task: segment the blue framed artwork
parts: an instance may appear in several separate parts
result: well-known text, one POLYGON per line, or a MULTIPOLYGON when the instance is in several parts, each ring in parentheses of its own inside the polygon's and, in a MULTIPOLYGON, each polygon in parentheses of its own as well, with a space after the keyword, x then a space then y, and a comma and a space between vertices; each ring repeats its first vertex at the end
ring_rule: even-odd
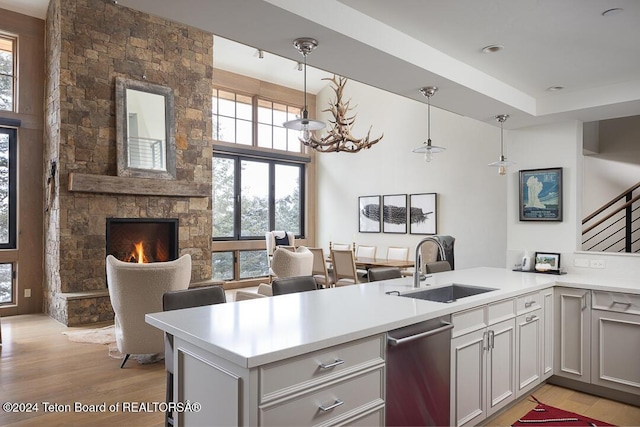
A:
POLYGON ((562 221, 562 168, 549 168, 546 169, 521 170, 519 180, 519 217, 520 221, 562 221))

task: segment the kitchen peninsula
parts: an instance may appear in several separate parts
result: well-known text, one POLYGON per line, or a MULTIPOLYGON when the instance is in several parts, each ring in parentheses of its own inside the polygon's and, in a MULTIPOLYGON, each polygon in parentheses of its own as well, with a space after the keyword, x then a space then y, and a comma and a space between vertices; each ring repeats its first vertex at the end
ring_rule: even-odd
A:
MULTIPOLYGON (((403 294, 413 291, 412 278, 407 278, 231 303, 147 315, 147 322, 174 336, 175 390, 177 401, 201 402, 202 411, 180 413, 176 419, 180 425, 215 422, 220 425, 300 425, 323 424, 384 425, 386 332, 442 316, 452 316, 454 338, 483 327, 493 333, 492 313, 498 313, 497 320, 512 322, 515 341, 521 316, 523 325, 535 324, 536 347, 541 349, 534 359, 537 371, 532 381, 526 378, 515 386, 509 398, 492 409, 497 410, 519 396, 518 390, 527 391, 559 370, 553 368, 554 350, 558 360, 558 348, 553 349, 554 323, 554 318, 572 311, 574 299, 567 298, 567 309, 560 314, 553 303, 565 297, 553 289, 571 289, 625 296, 620 306, 628 317, 639 310, 640 290, 636 283, 628 280, 604 281, 587 276, 570 274, 564 275, 528 274, 495 268, 476 268, 436 274, 426 280, 429 288, 455 283, 496 289, 490 292, 464 298, 448 304, 396 296, 394 290, 403 294)), ((456 390, 452 374, 452 424, 475 424, 491 413, 492 408, 474 410, 464 414, 455 412, 456 390)), ((640 319, 624 319, 626 327, 632 326, 634 334, 640 332, 640 319)), ((452 371, 456 368, 456 348, 452 347, 452 371)), ((585 298, 581 296, 575 299, 581 313, 585 298)), ((632 385, 623 390, 640 394, 640 389, 632 385)), ((526 373, 522 362, 513 368, 526 373)))

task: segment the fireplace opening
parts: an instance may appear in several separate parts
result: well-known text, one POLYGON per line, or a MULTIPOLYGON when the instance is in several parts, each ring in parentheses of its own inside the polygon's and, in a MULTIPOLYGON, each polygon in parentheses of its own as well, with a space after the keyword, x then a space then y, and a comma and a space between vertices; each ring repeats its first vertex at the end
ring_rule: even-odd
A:
POLYGON ((106 218, 106 253, 124 262, 145 263, 173 261, 178 257, 178 218, 154 219, 116 218, 106 218))

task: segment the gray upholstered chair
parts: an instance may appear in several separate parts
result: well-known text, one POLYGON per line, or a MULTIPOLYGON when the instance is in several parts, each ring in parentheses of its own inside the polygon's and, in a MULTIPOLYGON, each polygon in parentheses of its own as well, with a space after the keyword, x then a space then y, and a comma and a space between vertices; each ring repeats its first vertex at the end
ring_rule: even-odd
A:
POLYGON ((110 299, 115 315, 115 336, 118 349, 125 356, 120 366, 122 369, 131 354, 160 354, 164 352, 164 343, 163 332, 145 322, 145 314, 162 311, 162 300, 164 292, 179 290, 188 288, 191 276, 191 256, 187 254, 174 261, 142 264, 123 262, 110 255, 106 259, 106 274, 110 299))
POLYGON ((296 277, 278 278, 272 281, 273 296, 293 293, 317 290, 317 284, 313 276, 300 276, 296 277))
POLYGON ((403 277, 400 268, 394 267, 378 267, 376 268, 370 268, 368 271, 368 278, 369 282, 370 282, 399 278, 403 277))
POLYGON ((451 266, 449 262, 447 261, 438 261, 434 262, 430 262, 425 264, 425 271, 427 274, 431 273, 435 273, 447 271, 451 271, 451 266))
MULTIPOLYGON (((164 293, 162 301, 163 311, 168 311, 223 303, 227 302, 224 289, 220 286, 208 286, 205 287, 175 291, 171 291, 164 293)), ((173 336, 165 333, 165 367, 167 375, 166 382, 166 400, 167 404, 173 401, 173 366, 174 362, 173 353, 173 336)), ((173 413, 169 410, 165 412, 165 425, 169 426, 173 425, 173 413)))

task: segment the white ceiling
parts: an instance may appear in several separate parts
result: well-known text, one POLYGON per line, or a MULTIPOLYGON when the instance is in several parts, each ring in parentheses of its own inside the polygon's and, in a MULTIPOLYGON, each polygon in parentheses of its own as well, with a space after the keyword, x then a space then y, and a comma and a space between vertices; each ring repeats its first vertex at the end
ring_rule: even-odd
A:
MULTIPOLYGON (((421 86, 436 85, 441 89, 432 99, 433 105, 495 125, 494 115, 506 113, 512 115, 504 127, 511 128, 570 119, 590 121, 640 114, 640 0, 247 0, 119 0, 119 4, 202 28, 228 40, 216 40, 214 50, 215 66, 300 88, 302 79, 291 61, 277 62, 269 53, 295 61, 303 58, 291 45, 293 39, 304 36, 317 38, 320 47, 307 58, 311 66, 424 102, 418 90, 421 86), (493 54, 482 54, 480 48, 492 44, 504 45, 504 50, 493 54), (612 8, 622 8, 623 12, 608 17, 601 13, 612 8), (256 48, 266 51, 264 60, 257 60, 256 48), (549 86, 565 86, 564 90, 557 92, 546 91, 549 86), (238 46, 229 39, 247 46, 238 46)), ((0 0, 1 7, 43 17, 47 0, 0 0), (41 15, 18 9, 37 3, 41 5, 41 15)), ((322 75, 309 71, 309 91, 316 92, 323 86, 322 75)))

